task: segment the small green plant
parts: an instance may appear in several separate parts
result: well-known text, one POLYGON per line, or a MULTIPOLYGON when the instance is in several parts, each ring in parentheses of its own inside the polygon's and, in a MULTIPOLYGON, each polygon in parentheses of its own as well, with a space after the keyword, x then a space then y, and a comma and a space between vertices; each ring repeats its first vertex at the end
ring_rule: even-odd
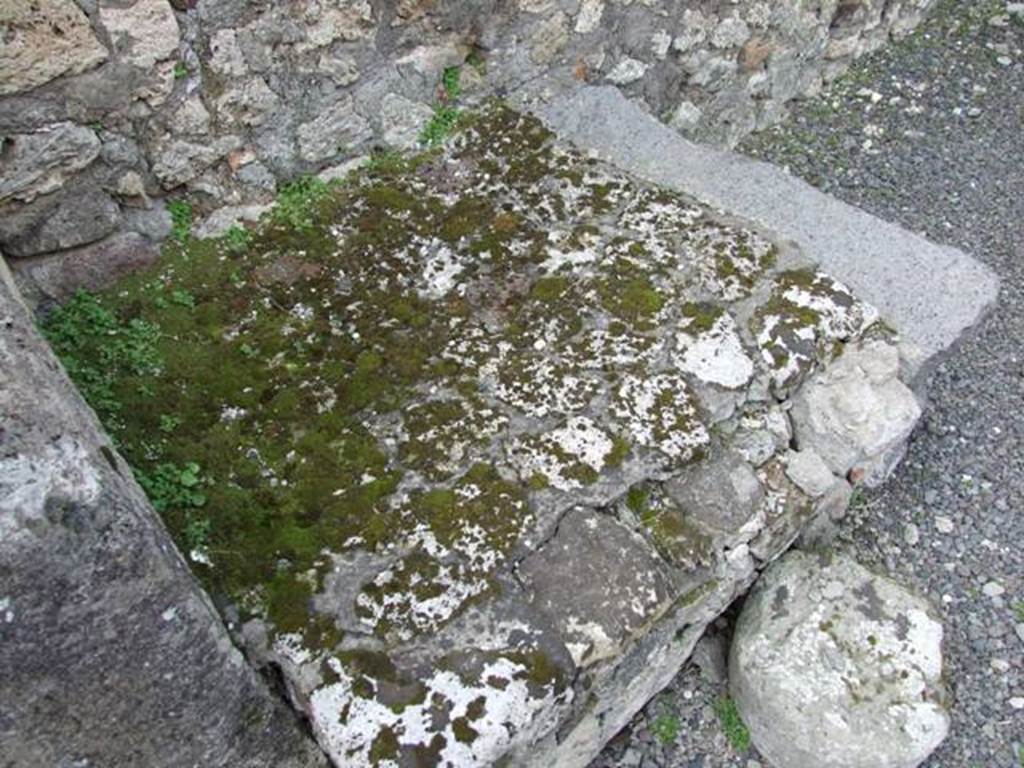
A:
POLYGON ((307 230, 313 226, 313 209, 330 193, 331 185, 316 176, 303 176, 281 188, 270 217, 276 222, 287 225, 299 230, 307 230))
POLYGON ((1018 601, 1013 604, 1012 608, 1016 621, 1024 623, 1024 601, 1018 601))
POLYGON ((407 166, 406 158, 398 151, 388 151, 376 152, 372 154, 365 167, 372 172, 389 173, 397 173, 405 170, 407 166))
POLYGON ((458 100, 461 95, 461 67, 449 67, 444 70, 442 77, 442 86, 447 101, 454 102, 458 100))
POLYGON ((848 506, 849 509, 857 511, 861 510, 867 505, 867 499, 863 487, 859 484, 854 484, 852 490, 848 506))
POLYGON ((192 461, 181 467, 168 461, 157 465, 151 470, 135 470, 136 478, 147 494, 155 509, 161 513, 171 509, 186 509, 203 507, 207 497, 199 490, 202 480, 200 466, 192 461))
POLYGON ((193 217, 192 207, 188 202, 181 200, 173 200, 168 203, 167 208, 171 218, 172 224, 171 234, 174 239, 181 243, 186 242, 191 232, 193 217))
POLYGON ((434 114, 422 130, 419 138, 421 144, 431 147, 440 145, 452 132, 458 120, 459 114, 458 108, 440 105, 435 108, 434 114))
POLYGON ((211 526, 211 521, 207 518, 200 516, 190 515, 187 520, 183 532, 185 542, 187 550, 191 552, 195 551, 203 553, 207 550, 209 543, 209 537, 211 526))
POLYGON ((654 721, 651 727, 651 731, 656 738, 665 746, 673 744, 677 739, 680 729, 680 722, 678 716, 669 712, 662 712, 654 721))
POLYGON ((639 485, 635 485, 628 490, 626 498, 626 504, 629 509, 640 518, 643 518, 646 511, 649 494, 647 490, 639 485))
POLYGON ((455 105, 461 95, 461 67, 449 67, 444 70, 441 82, 442 93, 441 98, 442 103, 437 105, 431 118, 421 131, 419 139, 421 144, 430 147, 441 145, 452 132, 457 124, 460 112, 455 105))
POLYGON ((187 77, 189 73, 186 65, 182 62, 177 62, 174 66, 172 71, 174 79, 183 79, 187 77))
POLYGON ((159 430, 165 434, 172 434, 180 425, 181 421, 179 417, 169 414, 162 414, 159 418, 159 430))
POLYGON ((236 224, 230 227, 223 235, 225 241, 231 250, 236 251, 242 251, 246 249, 253 238, 251 233, 248 229, 236 224))
POLYGON ((739 713, 734 701, 727 695, 716 702, 714 709, 727 740, 734 750, 739 753, 745 753, 750 747, 750 734, 739 713))
POLYGON ((194 295, 189 291, 185 289, 174 289, 171 294, 171 302, 176 305, 191 309, 195 307, 196 304, 194 295))
POLYGON ((53 311, 41 325, 43 333, 60 359, 68 373, 91 406, 104 418, 120 410, 120 405, 115 390, 115 383, 126 377, 140 377, 154 374, 161 367, 156 345, 161 333, 155 325, 137 318, 124 322, 89 292, 79 291, 67 303, 53 311))

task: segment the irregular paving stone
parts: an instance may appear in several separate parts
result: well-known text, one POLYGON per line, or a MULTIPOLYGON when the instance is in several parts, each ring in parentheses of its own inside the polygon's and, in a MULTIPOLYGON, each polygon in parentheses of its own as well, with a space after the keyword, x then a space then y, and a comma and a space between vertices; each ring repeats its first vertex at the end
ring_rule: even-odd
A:
POLYGON ((792 415, 798 446, 816 451, 837 475, 852 473, 853 479, 874 487, 882 482, 902 455, 908 438, 922 411, 912 391, 898 379, 899 353, 895 346, 880 339, 847 346, 837 361, 827 370, 810 381, 794 400, 792 415))
POLYGON ((61 122, 31 133, 7 135, 4 144, 4 151, 0 157, 0 204, 13 199, 29 203, 38 196, 57 190, 74 174, 92 163, 100 153, 100 141, 93 130, 70 122, 61 122))
POLYGON ((948 700, 942 675, 942 628, 930 604, 888 578, 874 574, 845 556, 792 551, 766 570, 745 602, 735 631, 730 656, 730 689, 758 751, 777 768, 854 768, 868 765, 889 768, 915 768, 945 739, 949 727, 948 700))
POLYGON ((763 519, 757 520, 757 514, 764 500, 764 489, 752 467, 735 453, 727 452, 720 456, 714 456, 685 470, 665 484, 666 493, 685 511, 687 517, 705 529, 709 535, 721 540, 721 545, 730 546, 749 539, 763 526, 763 519))
POLYGON ((561 518, 557 534, 541 548, 522 562, 516 572, 529 592, 531 599, 558 629, 559 635, 578 667, 586 667, 620 654, 626 644, 663 606, 671 591, 671 582, 664 563, 639 534, 610 517, 594 510, 574 509, 561 518))
MULTIPOLYGON (((720 217, 679 194, 652 187, 558 143, 538 121, 493 104, 470 117, 444 150, 410 158, 381 158, 336 188, 309 182, 301 204, 276 207, 246 236, 192 244, 102 300, 137 328, 154 328, 160 366, 118 389, 123 405, 98 399, 95 406, 143 477, 186 465, 190 491, 166 503, 165 517, 201 579, 220 600, 252 658, 280 668, 289 693, 334 761, 347 767, 409 762, 581 766, 674 674, 707 624, 752 580, 757 558, 770 559, 793 540, 816 506, 784 472, 789 425, 770 389, 778 358, 764 353, 760 336, 767 313, 783 324, 790 304, 819 343, 803 348, 799 374, 776 392, 781 397, 830 364, 840 338, 853 342, 871 311, 791 251, 781 265, 771 236, 720 217), (733 434, 763 430, 771 440, 755 467, 729 447, 733 434)), ((55 337, 62 354, 79 355, 101 341, 55 337)))
POLYGON ((38 0, 31 4, 14 2, 4 3, 0 11, 0 36, 5 41, 0 51, 0 96, 26 91, 66 74, 73 75, 89 70, 107 59, 109 53, 96 37, 86 16, 76 4, 62 0, 38 0))

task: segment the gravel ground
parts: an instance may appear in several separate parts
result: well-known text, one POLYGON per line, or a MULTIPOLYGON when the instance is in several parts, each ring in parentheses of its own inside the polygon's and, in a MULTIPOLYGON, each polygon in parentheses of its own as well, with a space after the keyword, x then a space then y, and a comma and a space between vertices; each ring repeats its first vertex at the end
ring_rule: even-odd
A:
MULTIPOLYGON (((954 698, 952 734, 926 763, 926 768, 1024 768, 1024 301, 1024 16, 1009 15, 1005 0, 942 0, 916 34, 866 59, 818 97, 799 104, 788 123, 749 139, 739 150, 783 166, 835 196, 938 241, 960 247, 993 267, 1004 281, 999 309, 938 368, 932 380, 929 406, 902 465, 883 488, 860 496, 840 531, 838 543, 864 563, 885 570, 933 599, 945 618, 948 673, 954 698)), ((753 750, 730 744, 714 706, 727 691, 720 666, 713 661, 728 636, 728 620, 720 620, 718 633, 703 642, 701 668, 692 663, 606 749, 591 767, 756 768, 764 763, 753 750)))

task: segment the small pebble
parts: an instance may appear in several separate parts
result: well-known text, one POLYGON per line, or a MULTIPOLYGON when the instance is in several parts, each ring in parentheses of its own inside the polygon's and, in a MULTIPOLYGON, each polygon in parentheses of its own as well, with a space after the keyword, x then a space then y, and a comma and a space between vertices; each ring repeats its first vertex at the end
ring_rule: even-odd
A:
POLYGON ((1018 710, 1024 709, 1024 697, 1012 697, 1008 702, 1013 709, 1018 710))
POLYGON ((991 581, 982 586, 982 593, 990 597, 998 597, 1005 594, 1005 588, 997 582, 991 581))
POLYGON ((1009 662, 1003 659, 994 658, 990 661, 990 665, 994 671, 1001 673, 1008 672, 1011 666, 1009 662))
POLYGON ((935 526, 938 532, 945 534, 951 533, 954 529, 954 525, 951 519, 945 516, 936 516, 935 521, 935 526))
POLYGON ((904 524, 903 533, 903 539, 906 544, 912 546, 917 544, 920 539, 919 529, 915 524, 911 523, 904 524))

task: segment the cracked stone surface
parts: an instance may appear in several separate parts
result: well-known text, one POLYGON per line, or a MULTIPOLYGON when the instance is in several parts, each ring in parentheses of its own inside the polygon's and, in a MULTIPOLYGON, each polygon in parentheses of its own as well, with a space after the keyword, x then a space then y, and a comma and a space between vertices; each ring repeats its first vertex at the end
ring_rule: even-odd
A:
MULTIPOLYGON (((190 242, 92 304, 71 304, 51 319, 48 333, 142 481, 250 657, 280 667, 292 703, 308 716, 319 742, 337 765, 584 765, 679 668, 707 624, 775 557, 847 486, 845 472, 809 438, 794 461, 790 412, 804 391, 825 387, 867 347, 891 359, 897 344, 872 309, 770 234, 726 220, 683 196, 645 184, 561 144, 537 121, 495 103, 470 118, 445 149, 399 160, 386 156, 308 202, 302 216, 272 210, 242 245, 227 238, 190 242), (126 326, 151 354, 102 390, 81 372, 126 326), (111 317, 95 337, 69 331, 70 312, 111 317)), ((857 400, 898 383, 898 365, 871 367, 872 386, 830 389, 827 405, 909 429, 918 412, 857 400)), ((889 444, 855 428, 846 433, 860 464, 889 468, 889 444)), ((808 420, 827 407, 807 396, 808 420)))

